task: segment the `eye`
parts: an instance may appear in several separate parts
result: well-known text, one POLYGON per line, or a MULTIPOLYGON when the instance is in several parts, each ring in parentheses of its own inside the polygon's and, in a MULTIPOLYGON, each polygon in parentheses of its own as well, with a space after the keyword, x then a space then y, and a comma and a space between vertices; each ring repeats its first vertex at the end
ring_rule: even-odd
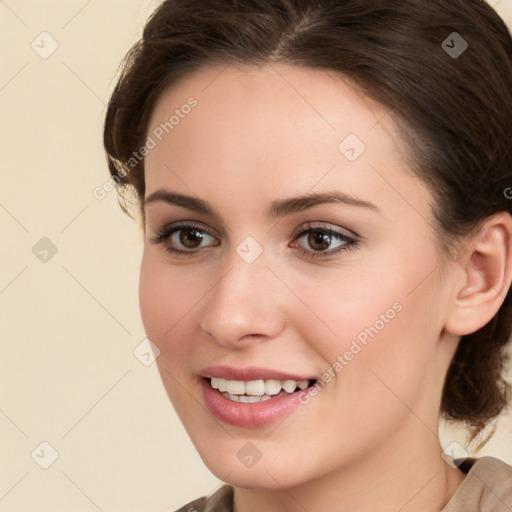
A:
POLYGON ((358 243, 356 239, 340 231, 324 226, 312 226, 310 223, 308 228, 300 230, 295 236, 295 240, 299 243, 299 248, 302 254, 309 257, 326 257, 331 256, 345 250, 349 250, 355 248, 358 243))
MULTIPOLYGON (((294 242, 289 246, 294 248, 298 245, 298 249, 303 256, 313 258, 326 258, 341 252, 355 248, 360 243, 358 239, 325 225, 315 226, 307 223, 307 227, 300 230, 292 236, 294 242)), ((218 246, 221 242, 207 230, 202 227, 184 222, 185 223, 171 224, 166 226, 151 239, 152 243, 164 245, 166 251, 181 256, 193 256, 210 247, 218 246)))
POLYGON ((191 255, 206 247, 218 245, 217 239, 206 230, 197 226, 189 224, 174 224, 164 227, 151 241, 154 243, 161 243, 165 245, 165 249, 170 252, 186 255, 191 255))

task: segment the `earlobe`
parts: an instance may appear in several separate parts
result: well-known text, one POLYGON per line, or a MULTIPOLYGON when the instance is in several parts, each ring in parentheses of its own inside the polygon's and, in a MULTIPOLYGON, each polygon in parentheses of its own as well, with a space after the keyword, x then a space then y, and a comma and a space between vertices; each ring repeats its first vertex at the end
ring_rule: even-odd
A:
POLYGON ((468 252, 461 262, 464 266, 459 270, 464 274, 458 281, 453 293, 454 298, 445 321, 445 329, 450 333, 461 336, 473 333, 488 323, 499 310, 509 290, 512 279, 512 217, 505 211, 488 219, 481 227, 468 244, 468 252))

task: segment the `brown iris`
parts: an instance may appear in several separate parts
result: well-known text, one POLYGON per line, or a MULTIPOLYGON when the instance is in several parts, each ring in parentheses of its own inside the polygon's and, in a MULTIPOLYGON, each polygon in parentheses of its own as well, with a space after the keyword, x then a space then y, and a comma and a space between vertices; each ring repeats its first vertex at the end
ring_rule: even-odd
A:
POLYGON ((321 231, 311 231, 308 236, 308 242, 311 248, 315 250, 321 250, 328 249, 330 245, 331 241, 331 235, 325 233, 321 231))
POLYGON ((186 247, 190 249, 197 248, 200 244, 204 237, 204 234, 199 231, 195 229, 190 229, 186 230, 181 230, 179 237, 181 243, 186 247))

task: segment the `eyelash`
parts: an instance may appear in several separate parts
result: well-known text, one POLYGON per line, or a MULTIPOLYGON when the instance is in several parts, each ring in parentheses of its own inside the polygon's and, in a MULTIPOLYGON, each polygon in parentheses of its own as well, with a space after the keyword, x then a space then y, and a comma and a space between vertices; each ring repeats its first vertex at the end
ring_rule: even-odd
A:
MULTIPOLYGON (((359 240, 325 226, 313 226, 307 222, 307 228, 300 229, 291 235, 294 243, 303 236, 313 232, 319 232, 345 243, 342 245, 329 251, 320 251, 308 250, 299 246, 298 249, 302 255, 308 258, 327 258, 342 252, 355 249, 359 244, 359 240)), ((151 240, 152 243, 159 244, 163 244, 175 233, 181 231, 197 231, 203 234, 214 236, 206 230, 196 225, 184 223, 179 223, 166 226, 155 235, 151 240)), ((191 250, 187 251, 174 248, 169 245, 165 245, 165 250, 176 255, 187 257, 195 256, 202 249, 191 250)))

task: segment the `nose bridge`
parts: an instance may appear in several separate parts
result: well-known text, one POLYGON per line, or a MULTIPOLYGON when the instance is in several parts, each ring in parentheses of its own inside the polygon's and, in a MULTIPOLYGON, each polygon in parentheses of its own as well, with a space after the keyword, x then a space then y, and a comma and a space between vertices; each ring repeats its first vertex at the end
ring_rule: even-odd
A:
POLYGON ((262 247, 255 240, 245 239, 226 257, 219 281, 207 296, 206 305, 201 322, 202 329, 222 344, 237 345, 245 336, 276 337, 283 328, 282 310, 279 306, 279 294, 275 293, 275 285, 272 281, 273 276, 267 267, 267 259, 262 247))

